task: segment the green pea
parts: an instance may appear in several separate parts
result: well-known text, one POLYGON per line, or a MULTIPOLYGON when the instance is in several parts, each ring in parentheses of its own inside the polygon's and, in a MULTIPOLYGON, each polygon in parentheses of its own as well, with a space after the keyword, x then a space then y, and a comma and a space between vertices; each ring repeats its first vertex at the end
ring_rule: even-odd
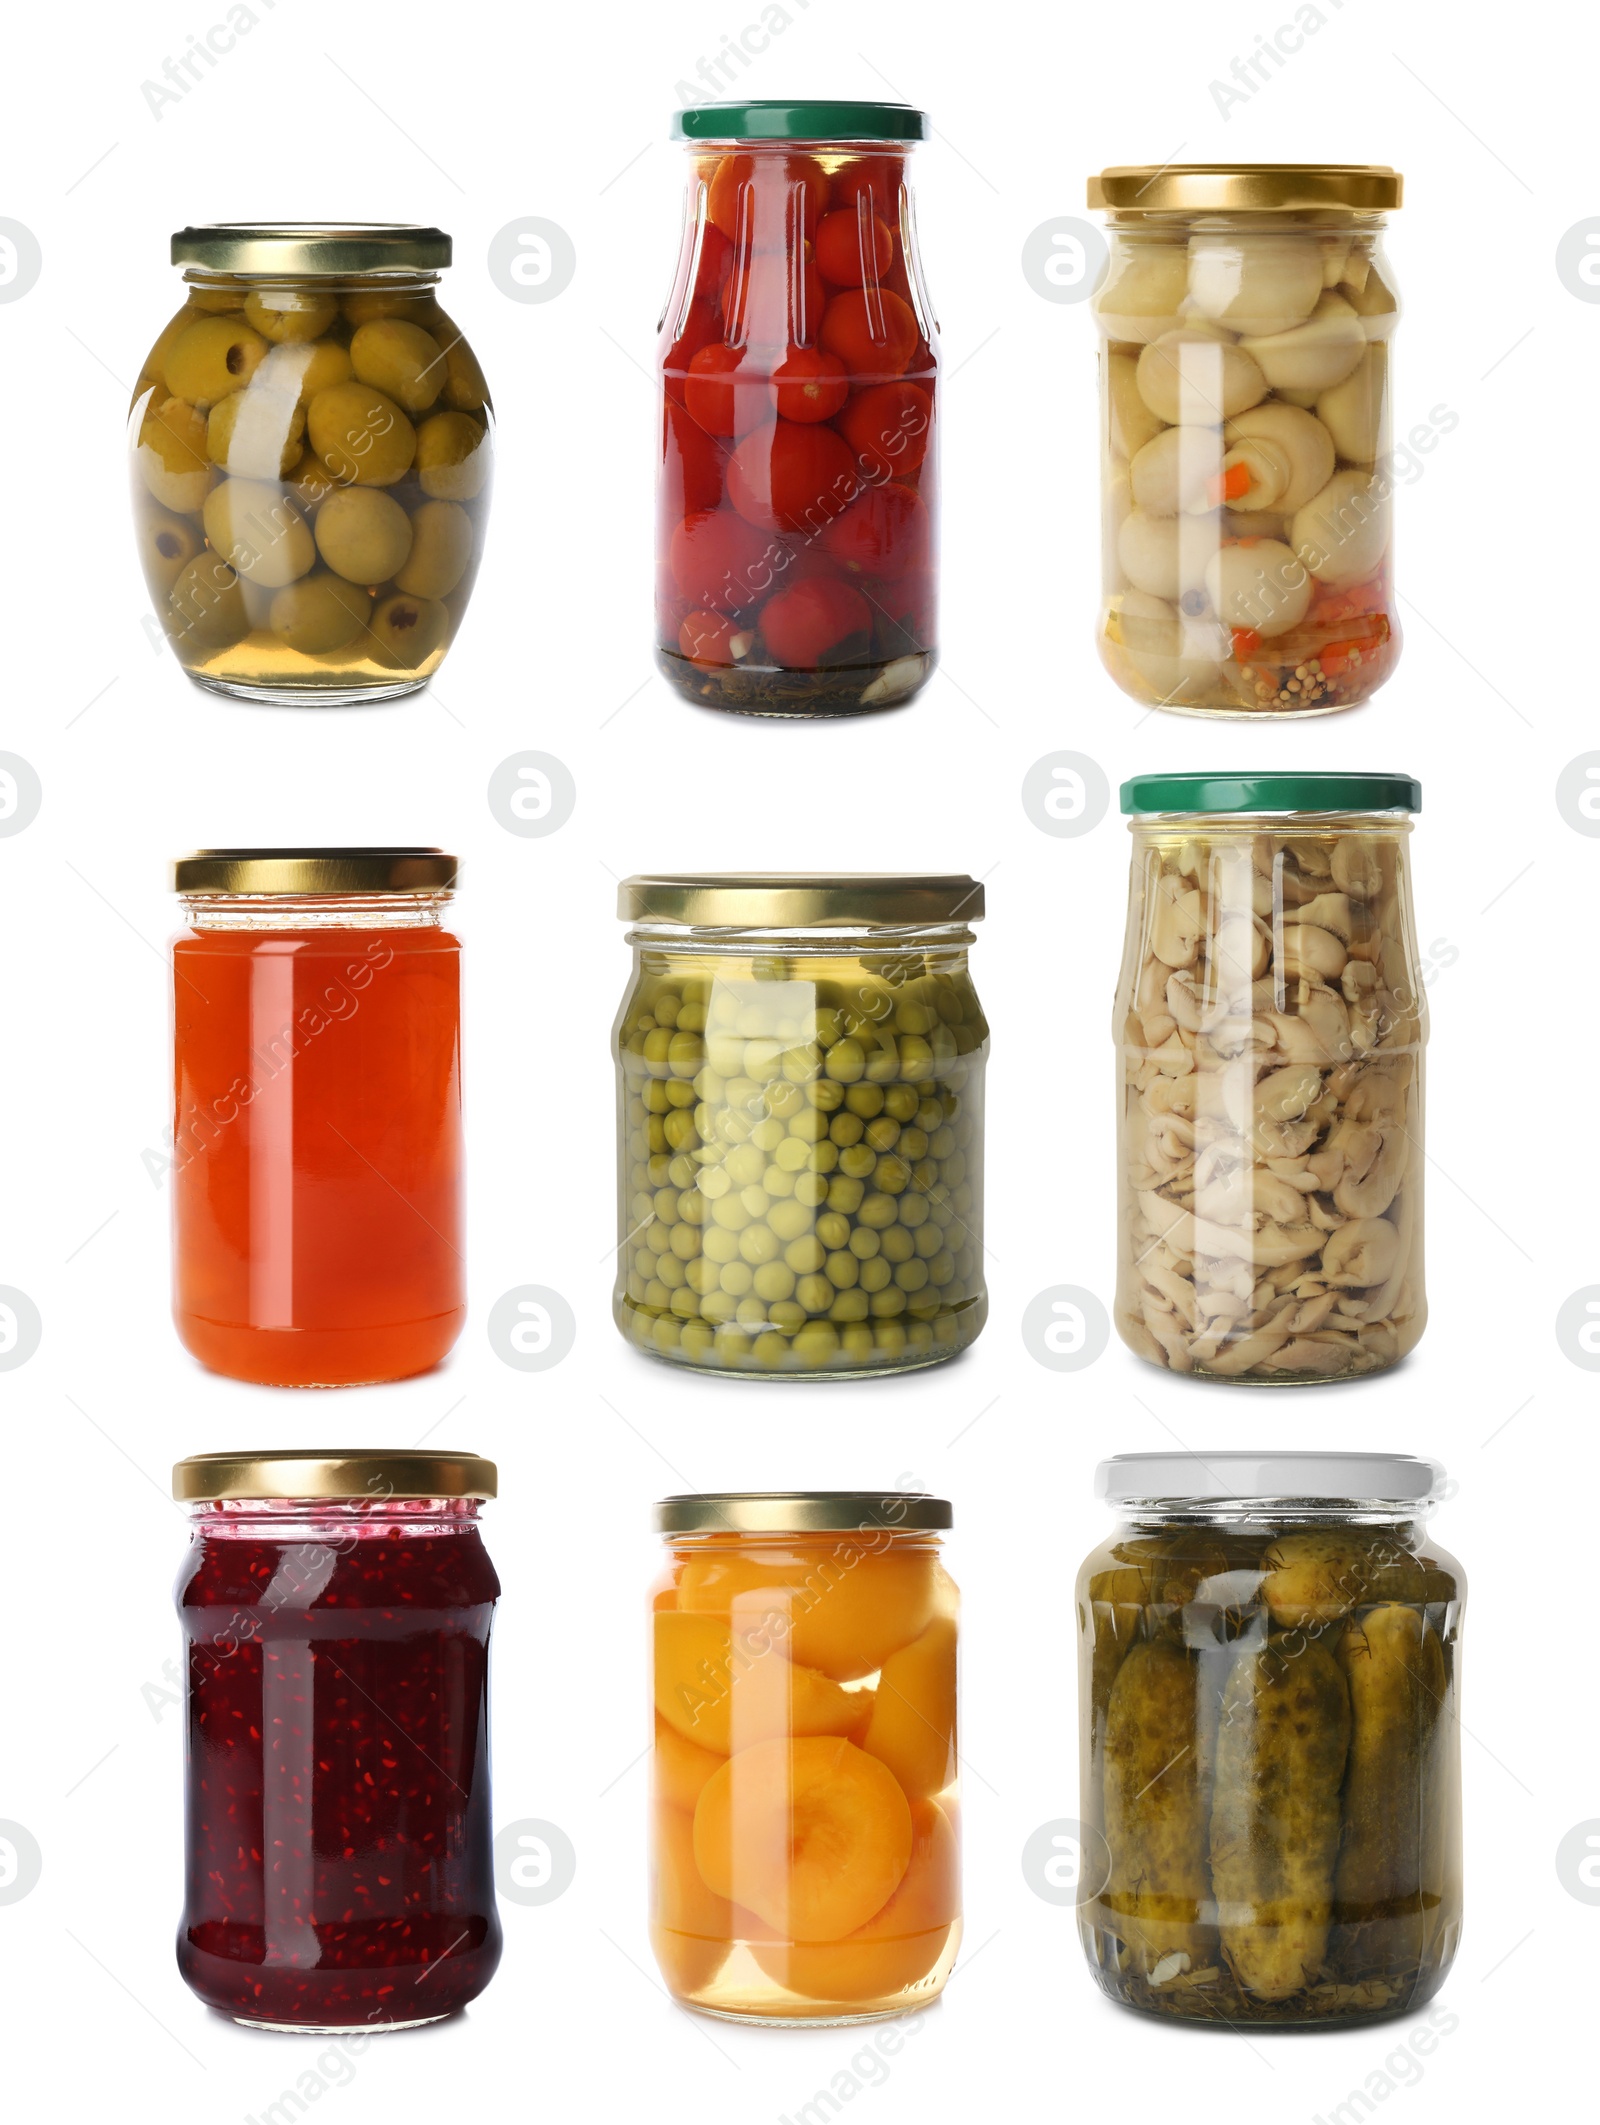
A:
POLYGON ((652 1280, 646 1285, 645 1302, 647 1306, 658 1312, 665 1312, 670 1305, 670 1294, 666 1287, 658 1280, 652 1280))
POLYGON ((872 1295, 870 1310, 872 1317, 881 1320, 892 1318, 906 1310, 907 1294, 896 1285, 890 1284, 872 1295))
POLYGON ((671 1073, 670 1052, 672 1035, 669 1029, 659 1025, 645 1035, 642 1050, 644 1060, 652 1078, 664 1079, 671 1073))
POLYGON ((811 1147, 807 1163, 808 1170, 815 1174, 830 1174, 838 1168, 841 1156, 837 1146, 829 1138, 824 1138, 811 1147))
POLYGON ((805 1309, 794 1299, 775 1302, 769 1310, 769 1316, 772 1326, 786 1335, 791 1335, 804 1325, 807 1317, 805 1309))
POLYGON ((751 1291, 753 1282, 753 1273, 749 1264, 743 1259, 736 1259, 720 1268, 719 1283, 721 1289, 735 1298, 741 1298, 751 1291))
POLYGON ((849 1111, 865 1120, 882 1114, 887 1096, 883 1088, 875 1084, 861 1082, 851 1086, 847 1089, 845 1104, 849 1111))
POLYGON ((813 1221, 809 1208, 797 1199, 792 1201, 772 1204, 767 1221, 771 1231, 778 1239, 786 1242, 794 1240, 810 1231, 813 1221))
POLYGON ((752 1130, 749 1142, 760 1153, 769 1154, 775 1151, 778 1145, 786 1140, 787 1133, 784 1124, 770 1115, 756 1123, 752 1130))
POLYGON ((814 1272, 799 1277, 794 1294, 794 1299, 812 1315, 823 1314, 829 1309, 835 1296, 835 1288, 824 1273, 814 1272))
POLYGON ((736 1366, 748 1360, 751 1354, 751 1338, 739 1328, 729 1325, 716 1328, 713 1347, 718 1358, 727 1365, 736 1366))
POLYGON ((841 1357, 853 1363, 866 1364, 874 1357, 876 1349, 876 1342, 872 1328, 863 1322, 846 1326, 840 1334, 841 1357))
POLYGON ((881 1230, 896 1222, 897 1206, 894 1196, 885 1193, 875 1192, 865 1196, 857 1214, 860 1222, 871 1228, 881 1230))
POLYGON ((881 1255, 864 1260, 860 1272, 860 1288, 871 1294, 878 1294, 892 1283, 893 1266, 881 1255))
POLYGON ((669 1103, 665 1085, 651 1081, 645 1085, 641 1096, 644 1107, 651 1115, 661 1115, 668 1111, 669 1103))
POLYGON ((827 1279, 835 1291, 847 1289, 855 1285, 859 1278, 860 1265, 857 1257, 846 1249, 838 1249, 829 1253, 826 1258, 824 1268, 827 1279))
POLYGON ((826 1201, 831 1202, 832 1185, 825 1176, 819 1173, 806 1173, 797 1177, 795 1187, 795 1200, 809 1209, 815 1209, 826 1201))
POLYGON ((824 1114, 831 1115, 842 1107, 845 1094, 842 1085, 826 1078, 821 1078, 804 1088, 804 1096, 811 1107, 824 1114))
POLYGON ((824 1114, 814 1109, 808 1108, 798 1113, 789 1120, 787 1127, 792 1136, 806 1143, 817 1143, 827 1135, 828 1119, 824 1114))
MULTIPOLYGON (((827 1077, 839 1084, 854 1083, 862 1077, 867 1067, 866 1051, 858 1039, 847 1037, 835 1041, 827 1052, 824 1063, 827 1077)), ((646 1061, 650 1060, 650 1042, 656 1035, 646 1035, 646 1061)))
POLYGON ((894 1272, 894 1284, 907 1294, 922 1291, 929 1281, 927 1262, 914 1257, 899 1263, 894 1272))
POLYGON ((797 1175, 773 1164, 764 1170, 760 1184, 769 1198, 783 1199, 793 1196, 797 1175))
POLYGON ((715 1223, 704 1229, 702 1244, 705 1256, 713 1262, 723 1263, 736 1259, 738 1252, 738 1240, 735 1233, 715 1223))
POLYGON ((781 1368, 789 1350, 788 1340, 782 1334, 769 1332, 756 1337, 753 1354, 756 1364, 766 1370, 775 1371, 781 1368))
POLYGON ((864 1144, 858 1144, 843 1151, 839 1157, 839 1171, 851 1179, 864 1180, 873 1175, 878 1163, 877 1155, 864 1144))
MULTIPOLYGON (((917 1222, 913 1228, 912 1235, 917 1255, 923 1259, 930 1259, 942 1249, 942 1236, 936 1226, 927 1222, 917 1222)), ((902 1213, 921 1198, 909 1197, 902 1201, 902 1213)), ((910 1223, 902 1214, 902 1224, 910 1223)))
POLYGON ((827 1191, 827 1201, 830 1209, 846 1215, 853 1215, 858 1211, 866 1193, 862 1181, 841 1175, 833 1180, 827 1191))
POLYGON ((674 1256, 683 1261, 692 1260, 700 1254, 702 1242, 699 1232, 690 1223, 681 1223, 669 1229, 669 1245, 674 1256))
POLYGON ((801 1172, 808 1164, 811 1147, 804 1138, 790 1133, 776 1147, 773 1154, 775 1164, 791 1174, 801 1172))
POLYGON ((689 1288, 701 1297, 713 1290, 720 1288, 720 1269, 717 1263, 702 1256, 687 1264, 685 1273, 689 1288))
POLYGON ((907 1227, 925 1228, 929 1216, 930 1206, 928 1197, 914 1188, 901 1195, 898 1199, 900 1222, 907 1227))
POLYGON ((774 1260, 762 1264, 754 1273, 754 1288, 757 1296, 768 1304, 790 1298, 795 1293, 796 1275, 783 1261, 774 1260))
POLYGON ((902 1134, 902 1126, 887 1116, 880 1116, 866 1125, 864 1132, 865 1142, 876 1153, 887 1153, 894 1150, 902 1134))
POLYGON ((764 1303, 751 1294, 737 1300, 735 1319, 741 1325, 752 1328, 765 1326, 767 1319, 767 1310, 764 1303))
POLYGON ((899 1196, 911 1183, 911 1170, 903 1160, 891 1152, 877 1157, 873 1177, 878 1191, 893 1196, 899 1196))
POLYGON ((860 1117, 846 1110, 841 1110, 833 1116, 828 1133, 832 1142, 842 1148, 859 1145, 865 1132, 865 1125, 860 1117))
POLYGON ((733 1186, 742 1189, 749 1185, 758 1183, 766 1162, 761 1152, 753 1144, 747 1143, 730 1149, 723 1163, 723 1169, 733 1186))
POLYGON ((764 1102, 770 1117, 782 1121, 787 1121, 805 1106, 805 1096, 796 1083, 776 1082, 768 1085, 764 1094, 764 1102))
POLYGON ((705 1362, 712 1353, 715 1337, 715 1331, 703 1321, 691 1320, 684 1323, 681 1331, 680 1346, 686 1358, 699 1362, 705 1362))
POLYGON ((730 1194, 712 1202, 712 1217, 715 1224, 733 1232, 741 1232, 751 1223, 751 1215, 738 1195, 730 1194))
POLYGON ((789 1242, 783 1251, 783 1259, 798 1277, 819 1271, 826 1257, 826 1251, 813 1232, 808 1232, 789 1242))
POLYGON ((681 1325, 678 1321, 669 1317, 664 1317, 655 1323, 653 1339, 657 1349, 664 1353, 677 1349, 680 1343, 681 1325))
POLYGON ((814 1081, 822 1067, 823 1055, 822 1047, 813 1041, 788 1047, 781 1057, 782 1076, 788 1085, 797 1087, 814 1081))
POLYGON ((765 1218, 770 1205, 769 1199, 759 1185, 753 1183, 740 1190, 739 1200, 753 1221, 765 1218))
POLYGON ((929 1275, 931 1283, 941 1289, 950 1284, 955 1275, 956 1267, 954 1256, 947 1250, 942 1250, 929 1259, 929 1275))
POLYGON ((740 1233, 739 1240, 739 1251, 744 1262, 756 1265, 774 1260, 779 1252, 779 1240, 767 1224, 752 1224, 740 1233))
POLYGON ((792 1346, 794 1355, 807 1369, 824 1369, 835 1361, 839 1352, 839 1340, 836 1330, 826 1321, 817 1320, 808 1322, 796 1332, 792 1346))
POLYGON ((880 1234, 869 1228, 857 1227, 852 1232, 847 1244, 850 1252, 862 1261, 869 1260, 881 1253, 880 1234))
POLYGON ((819 1239, 825 1246, 832 1249, 847 1247, 851 1228, 849 1219, 838 1211, 829 1209, 816 1217, 814 1228, 819 1239))
POLYGON ((914 1241, 911 1234, 902 1226, 895 1224, 882 1232, 882 1254, 890 1262, 897 1264, 910 1260, 915 1252, 914 1241))

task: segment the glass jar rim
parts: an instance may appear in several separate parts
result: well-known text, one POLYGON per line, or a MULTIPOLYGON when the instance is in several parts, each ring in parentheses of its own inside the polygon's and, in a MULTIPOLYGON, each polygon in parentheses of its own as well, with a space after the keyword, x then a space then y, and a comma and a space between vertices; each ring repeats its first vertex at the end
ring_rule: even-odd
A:
POLYGON ((1114 1505, 1140 1511, 1170 1507, 1185 1509, 1232 1504, 1255 1510, 1271 1505, 1293 1505, 1303 1510, 1342 1505, 1369 1511, 1389 1507, 1420 1514, 1439 1501, 1447 1483, 1444 1468, 1433 1460, 1408 1455, 1266 1449, 1118 1454, 1097 1465, 1095 1495, 1114 1505))
POLYGON ((452 238, 439 228, 407 224, 344 222, 196 224, 171 235, 171 264, 221 274, 319 276, 348 274, 436 272, 452 264, 452 238))
POLYGON ((833 873, 706 873, 698 874, 635 874, 619 883, 617 909, 619 920, 678 927, 790 931, 847 928, 902 928, 982 921, 985 913, 984 885, 965 874, 833 873))
POLYGON ((837 1491, 678 1494, 657 1501, 653 1509, 656 1532, 671 1535, 698 1533, 801 1534, 869 1531, 891 1533, 948 1530, 954 1522, 950 1502, 918 1492, 845 1490, 837 1491))
POLYGON ((672 137, 698 142, 740 142, 789 141, 821 144, 863 141, 877 144, 919 141, 928 137, 929 123, 925 112, 897 101, 760 99, 742 102, 714 102, 682 109, 672 115, 672 137))
POLYGON ((1421 784, 1407 775, 1305 769, 1289 773, 1176 773, 1137 775, 1120 785, 1120 810, 1126 815, 1349 813, 1391 811, 1413 815, 1421 812, 1421 784))
POLYGON ((285 848, 198 849, 172 864, 172 890, 187 896, 267 895, 285 897, 357 894, 412 894, 453 890, 458 878, 458 859, 435 847, 285 848))
POLYGON ((497 1496, 497 1468, 493 1462, 472 1454, 428 1449, 320 1449, 239 1450, 192 1455, 176 1463, 172 1475, 172 1495, 182 1503, 209 1503, 224 1500, 294 1500, 372 1504, 399 1499, 490 1499, 497 1496))
POLYGON ((1087 180, 1087 205, 1092 209, 1139 213, 1194 213, 1240 211, 1283 213, 1339 208, 1362 212, 1382 212, 1402 206, 1403 177, 1389 165, 1215 163, 1110 166, 1087 180))

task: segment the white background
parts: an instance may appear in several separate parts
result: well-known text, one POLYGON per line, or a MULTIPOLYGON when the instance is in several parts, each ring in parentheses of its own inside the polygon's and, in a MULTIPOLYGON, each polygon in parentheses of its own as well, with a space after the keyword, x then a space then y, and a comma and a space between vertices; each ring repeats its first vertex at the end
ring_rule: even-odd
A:
POLYGON ((852 2069, 871 2118, 958 2118, 975 2107, 1315 2120, 1387 2068, 1405 2117, 1493 2116, 1576 2053, 1600 1916, 1557 1882, 1557 1841, 1600 1808, 1594 1708, 1594 1383, 1557 1349, 1556 1308, 1600 1272, 1594 1229, 1594 843, 1557 813, 1557 773, 1599 739, 1588 637, 1599 424, 1592 385, 1600 315, 1559 283, 1556 240, 1600 205, 1589 100, 1597 38, 1569 18, 1350 0, 1224 119, 1208 85, 1295 15, 1287 0, 1038 10, 782 0, 789 22, 738 79, 744 94, 903 95, 935 118, 916 170, 925 261, 944 327, 945 669, 912 709, 859 722, 783 728, 688 710, 650 665, 652 339, 675 250, 682 173, 667 122, 699 60, 761 17, 756 3, 500 9, 281 0, 159 120, 140 85, 225 13, 219 0, 14 15, 1 209, 38 235, 44 275, 0 320, 5 399, 7 664, 0 735, 43 779, 41 816, 0 848, 5 1017, 0 1275, 43 1311, 39 1355, 0 1379, 5 1524, 0 1553, 0 1811, 43 1847, 40 1886, 0 1912, 0 2040, 10 2113, 245 2121, 304 2084, 337 2117, 563 2114, 782 2120, 852 2069), (1469 1917, 1444 2035, 1420 2061, 1413 2023, 1297 2041, 1147 2027, 1103 2002, 1083 1969, 1071 1913, 1031 1894, 1018 1855, 1040 1822, 1077 1815, 1072 1573, 1105 1526, 1090 1485, 1101 1454, 1286 1442, 1437 1453, 1460 1482, 1436 1529, 1471 1576, 1465 1675, 1469 1917), (1113 783, 1138 769, 1308 765, 1407 770, 1425 787, 1414 852, 1419 932, 1433 953, 1428 1336, 1396 1375, 1351 1387, 1256 1393, 1167 1378, 1114 1346, 1083 1374, 1042 1370, 1018 1333, 1026 1301, 1055 1282, 1112 1294, 1112 987, 1120 950, 1127 837, 1114 813, 1083 839, 1047 838, 1020 808, 1025 770, 1060 747, 1089 753, 1113 783), (315 2041, 243 2033, 193 2002, 171 1962, 180 1895, 180 1715, 159 1696, 179 1644, 168 1593, 186 1541, 166 1473, 189 1450, 333 1442, 450 1443, 496 1457, 504 1493, 485 1525, 505 1586, 496 1646, 496 1820, 553 1819, 578 1847, 576 1884, 546 1908, 508 1906, 498 1980, 458 2022, 339 2058, 315 2041), (901 1381, 834 1388, 688 1381, 625 1350, 609 1324, 613 1100, 606 1036, 627 972, 612 879, 638 868, 968 868, 989 882, 974 970, 994 1028, 989 1146, 990 1328, 965 1360, 901 1381), (1039 299, 1018 263, 1030 230, 1082 208, 1084 175, 1108 161, 1216 158, 1393 161, 1409 180, 1389 246, 1403 289, 1397 434, 1445 402, 1460 418, 1399 499, 1404 659, 1375 706, 1303 728, 1256 730, 1141 716, 1097 667, 1094 349, 1088 311, 1039 299), (952 1561, 964 1588, 968 1946, 946 1996, 886 2060, 868 2032, 749 2032, 679 2014, 655 1983, 644 1930, 644 1614, 650 1500, 670 1489, 891 1483, 910 1470, 957 1505, 952 1561), (205 1377, 176 1345, 167 1314, 167 1195, 145 1169, 166 1120, 168 859, 196 844, 438 842, 464 858, 472 1319, 440 1374, 314 1403, 205 1377), (444 296, 488 370, 501 419, 495 514, 471 617, 432 694, 392 709, 317 713, 237 709, 192 689, 149 641, 127 519, 121 423, 141 355, 179 298, 167 235, 192 220, 326 216, 439 222, 457 241, 444 296), (578 1312, 578 1345, 560 1369, 530 1378, 499 1363, 484 1336, 494 1298, 524 1281, 557 1286, 578 1312), (490 772, 523 748, 554 752, 577 779, 577 813, 549 840, 513 839, 486 807, 490 772), (547 306, 508 301, 484 266, 494 233, 529 213, 554 218, 576 242, 577 278, 547 306))

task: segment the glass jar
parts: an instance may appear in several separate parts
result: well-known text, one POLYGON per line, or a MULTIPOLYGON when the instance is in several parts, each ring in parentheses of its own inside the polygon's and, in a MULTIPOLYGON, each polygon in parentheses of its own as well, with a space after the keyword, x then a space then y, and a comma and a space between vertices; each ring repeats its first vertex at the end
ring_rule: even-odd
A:
POLYGON ((176 1951, 183 1979, 206 2004, 250 2026, 312 2032, 407 2028, 451 2014, 482 1993, 496 1970, 502 1942, 493 1886, 488 1699, 489 1636, 500 1585, 478 1532, 478 1501, 496 1496, 496 1467, 473 1456, 406 1450, 198 1455, 176 1465, 173 1494, 190 1507, 191 1547, 174 1593, 187 1646, 185 1788, 186 1892, 176 1951))
POLYGON ((925 114, 891 102, 770 102, 702 106, 677 113, 673 129, 689 146, 688 187, 680 259, 661 325, 662 426, 658 500, 658 665, 683 696, 700 705, 775 717, 845 715, 904 703, 924 685, 936 662, 937 441, 936 416, 937 323, 921 274, 907 170, 911 145, 927 135, 925 114))
POLYGON ((1313 2026, 1374 2020, 1420 2007, 1438 1991, 1458 1946, 1463 1912, 1457 1649, 1466 1589, 1459 1565, 1423 1532, 1444 1472, 1405 1455, 1206 1452, 1119 1455, 1098 1469, 1097 1490, 1116 1507, 1121 1525, 1086 1561, 1077 1583, 1085 1863, 1078 1922, 1092 1972, 1111 1998, 1144 2012, 1217 2026, 1313 2026))
POLYGON ((1397 1364, 1417 1343, 1427 1322, 1423 1270, 1423 1067, 1428 1011, 1413 923, 1406 845, 1421 791, 1408 777, 1359 774, 1139 776, 1122 787, 1134 842, 1126 945, 1113 1019, 1120 1050, 1118 1332, 1141 1358, 1186 1374, 1283 1385, 1353 1378, 1397 1364))
POLYGON ((774 2023, 875 2020, 926 2004, 944 1988, 961 1936, 957 1729, 957 1589, 943 1566, 941 1532, 952 1526, 949 1502, 920 1495, 826 1492, 669 1497, 655 1508, 669 1555, 654 1592, 651 1943, 671 1993, 685 2004, 732 2019, 774 2023))
POLYGON ((1322 716, 1366 700, 1394 670, 1400 631, 1392 578, 1391 341, 1399 311, 1381 241, 1387 210, 1400 206, 1401 178, 1379 166, 1174 166, 1108 169, 1089 183, 1089 204, 1109 212, 1110 263, 1094 302, 1101 335, 1103 600, 1098 646, 1109 674, 1140 703, 1195 716, 1322 716))
POLYGON ((966 966, 971 924, 984 916, 984 889, 967 876, 633 876, 619 888, 618 915, 633 923, 634 973, 614 1029, 619 1101, 617 1325, 639 1350, 699 1370, 767 1377, 840 1378, 913 1369, 956 1355, 980 1334, 987 1312, 982 1237, 983 1086, 989 1031, 966 966))
POLYGON ((477 358, 436 299, 439 271, 451 263, 451 239, 438 230, 385 224, 225 225, 185 229, 172 237, 172 264, 183 267, 188 294, 143 361, 130 405, 129 438, 135 530, 141 564, 160 625, 185 672, 207 690, 245 700, 327 706, 395 698, 423 687, 442 661, 468 604, 481 553, 490 495, 492 410, 477 358))
POLYGON ((174 939, 174 1317, 182 1343, 208 1369, 259 1384, 308 1387, 391 1381, 430 1369, 454 1346, 464 1320, 458 939, 441 926, 456 876, 456 859, 434 849, 201 850, 173 868, 189 926, 174 939))

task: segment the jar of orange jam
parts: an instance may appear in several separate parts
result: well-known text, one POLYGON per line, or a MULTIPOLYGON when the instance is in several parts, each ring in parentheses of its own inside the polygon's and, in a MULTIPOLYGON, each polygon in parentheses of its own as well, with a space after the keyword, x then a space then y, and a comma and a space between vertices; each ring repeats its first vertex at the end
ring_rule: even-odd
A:
POLYGON ((174 941, 174 1316, 183 1345, 210 1370, 257 1384, 308 1387, 391 1381, 431 1369, 456 1343, 465 1315, 461 1220, 459 941, 442 926, 456 876, 456 858, 432 848, 205 850, 180 860, 173 871, 188 923, 174 941))
POLYGON ((868 2021, 909 2011, 938 1996, 954 1964, 961 1936, 957 1745, 957 1589, 941 1561, 942 1533, 952 1524, 949 1502, 913 1493, 839 1492, 675 1495, 655 1508, 669 1555, 654 1592, 651 1936, 669 1990, 684 2004, 728 2019, 771 2024, 868 2021))

